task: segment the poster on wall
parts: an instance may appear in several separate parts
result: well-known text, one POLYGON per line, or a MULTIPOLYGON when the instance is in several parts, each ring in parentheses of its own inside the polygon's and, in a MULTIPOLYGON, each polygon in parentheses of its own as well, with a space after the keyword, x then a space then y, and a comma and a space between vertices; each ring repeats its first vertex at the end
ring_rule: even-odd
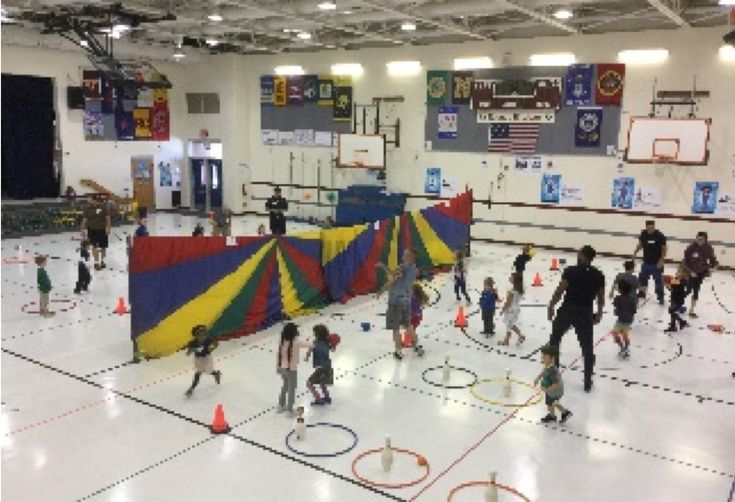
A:
POLYGON ((303 96, 303 76, 289 76, 287 79, 288 97, 287 102, 289 106, 303 106, 304 101, 303 96))
POLYGON ((304 103, 316 103, 319 97, 318 84, 318 75, 305 75, 303 82, 303 99, 304 103))
POLYGON ((566 77, 565 104, 569 106, 590 105, 592 96, 592 89, 593 69, 592 65, 586 64, 577 64, 569 66, 566 77))
POLYGON ((261 132, 261 136, 262 144, 267 145, 278 145, 278 130, 270 129, 262 129, 261 132))
POLYGON ((162 187, 172 187, 172 173, 171 166, 168 162, 164 164, 161 160, 158 165, 159 173, 159 185, 162 187))
POLYGON ((98 111, 86 110, 85 109, 83 118, 84 128, 84 134, 85 140, 97 140, 104 139, 104 130, 102 113, 98 111))
POLYGON ((442 179, 441 176, 441 168, 436 167, 426 168, 425 193, 434 194, 439 194, 441 190, 442 179))
POLYGON ((327 147, 332 146, 332 131, 315 131, 314 138, 314 145, 321 147, 327 147))
POLYGON ((640 186, 636 189, 634 199, 634 208, 647 211, 657 210, 661 208, 663 203, 663 193, 660 188, 640 186))
POLYGON ((440 107, 438 113, 438 123, 437 136, 441 139, 456 139, 458 134, 458 107, 440 107))
POLYGON ((579 148, 596 147, 600 147, 601 129, 603 112, 601 107, 579 107, 577 110, 577 118, 575 126, 575 146, 579 148))
POLYGON ((278 131, 278 145, 292 145, 294 141, 294 131, 278 131))
POLYGON ((540 196, 541 203, 553 203, 557 204, 560 202, 561 182, 561 175, 557 174, 544 173, 541 179, 540 196))
POLYGON ((632 209, 633 205, 633 199, 635 191, 635 180, 631 177, 621 177, 613 180, 613 184, 611 200, 611 207, 623 209, 632 209))
POLYGON ((717 214, 729 217, 735 217, 735 192, 726 193, 720 192, 719 195, 716 210, 717 214))
POLYGON ((584 201, 584 193, 582 184, 565 182, 561 187, 559 201, 560 204, 565 205, 574 205, 581 206, 584 201))
POLYGON ((272 106, 274 102, 274 80, 273 76, 265 75, 260 77, 260 101, 262 106, 272 106))
POLYGON ((459 194, 459 184, 456 178, 447 176, 442 179, 440 193, 441 197, 453 197, 459 194))
POLYGON ((319 95, 317 103, 321 106, 333 106, 333 89, 334 85, 331 77, 324 77, 320 76, 318 80, 318 85, 319 95))
POLYGON ((515 158, 514 171, 515 173, 519 174, 538 173, 542 172, 543 162, 543 158, 540 156, 519 156, 515 158))
POLYGON ((452 75, 452 104, 457 105, 470 103, 471 96, 474 79, 472 72, 454 72, 452 75))
POLYGON ((296 129, 294 132, 294 144, 298 146, 313 146, 314 144, 315 131, 312 129, 296 129))
POLYGON ((180 169, 181 168, 177 167, 172 170, 172 184, 174 188, 180 188, 181 186, 181 174, 180 169))
POLYGON ((427 105, 442 105, 444 104, 448 86, 447 84, 448 76, 448 72, 444 71, 427 71, 427 105))
POLYGON ((131 162, 133 167, 134 179, 142 181, 145 180, 149 180, 152 176, 154 161, 152 156, 140 156, 138 157, 132 157, 131 162))
POLYGON ((694 186, 692 212, 696 214, 714 214, 717 208, 717 195, 719 187, 719 182, 696 182, 694 186))
POLYGON ((621 105, 623 93, 625 70, 625 64, 597 64, 597 76, 595 94, 595 104, 600 105, 621 105))

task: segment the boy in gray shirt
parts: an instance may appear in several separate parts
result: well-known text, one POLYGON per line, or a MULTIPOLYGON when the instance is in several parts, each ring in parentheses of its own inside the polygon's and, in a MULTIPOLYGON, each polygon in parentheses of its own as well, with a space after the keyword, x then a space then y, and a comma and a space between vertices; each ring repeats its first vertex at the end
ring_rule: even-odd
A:
POLYGON ((608 297, 612 300, 615 296, 615 294, 618 290, 618 283, 625 282, 629 284, 631 288, 631 292, 630 294, 636 301, 637 306, 637 293, 639 284, 638 277, 634 274, 635 264, 631 259, 624 262, 624 272, 618 273, 614 280, 608 297))
POLYGON ((549 413, 541 419, 542 423, 556 422, 555 408, 561 412, 560 422, 564 424, 573 413, 564 407, 559 402, 564 393, 564 387, 560 372, 557 366, 558 354, 558 348, 550 345, 546 345, 541 348, 542 360, 544 368, 534 381, 534 386, 540 385, 541 389, 545 394, 545 402, 549 413))
POLYGON ((632 324, 637 308, 637 299, 635 289, 632 288, 629 282, 622 280, 617 284, 619 293, 613 300, 614 310, 616 317, 616 322, 611 332, 615 341, 620 347, 619 358, 624 359, 629 358, 629 336, 632 324))

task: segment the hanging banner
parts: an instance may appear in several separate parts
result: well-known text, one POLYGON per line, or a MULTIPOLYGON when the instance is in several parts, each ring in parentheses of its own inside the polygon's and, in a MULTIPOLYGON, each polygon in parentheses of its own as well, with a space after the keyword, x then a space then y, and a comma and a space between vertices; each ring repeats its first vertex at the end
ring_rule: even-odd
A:
POLYGON ((596 147, 600 146, 601 129, 603 114, 602 108, 598 107, 581 108, 581 107, 577 109, 577 118, 575 126, 575 146, 579 148, 596 147))
POLYGON ((334 85, 331 77, 322 77, 320 76, 318 80, 318 91, 319 89, 318 105, 325 106, 333 106, 333 89, 334 85))
POLYGON ((147 108, 136 108, 133 112, 133 119, 135 124, 134 133, 135 140, 143 140, 151 138, 151 109, 147 108))
POLYGON ((441 189, 442 181, 441 172, 441 168, 435 167, 431 168, 426 168, 425 193, 434 194, 439 194, 441 189))
POLYGON ((623 93, 625 70, 625 64, 596 64, 597 74, 595 96, 595 104, 600 105, 621 105, 623 93))
POLYGON ((108 79, 103 76, 100 80, 101 90, 101 109, 102 113, 110 114, 114 112, 115 108, 115 89, 112 83, 108 79))
POLYGON ((138 92, 137 103, 136 103, 138 108, 152 108, 154 104, 154 94, 153 89, 142 89, 138 92))
POLYGON ((167 109, 154 108, 151 115, 152 139, 156 141, 168 141, 170 138, 170 117, 169 110, 167 109))
POLYGON ((303 77, 303 99, 304 103, 316 103, 319 98, 319 83, 317 75, 307 75, 303 77))
POLYGON ((83 93, 85 98, 101 98, 101 93, 100 72, 93 70, 83 70, 83 93))
POLYGON ((477 123, 514 123, 518 122, 533 123, 555 123, 555 111, 551 110, 545 110, 533 111, 529 110, 525 111, 489 110, 478 110, 476 113, 477 123))
POLYGON ((84 124, 84 134, 85 140, 99 140, 104 139, 104 130, 102 114, 98 111, 84 110, 83 122, 84 124))
POLYGON ((287 78, 288 90, 288 106, 303 106, 304 101, 303 98, 303 76, 290 76, 287 78))
POLYGON ((159 89, 154 89, 153 94, 153 108, 159 110, 168 110, 168 90, 164 88, 159 89))
POLYGON ((459 104, 469 104, 470 102, 474 78, 472 72, 454 72, 452 75, 452 104, 458 105, 459 104))
POLYGON ((561 175, 557 174, 550 174, 546 173, 542 175, 541 182, 541 186, 540 199, 542 203, 553 203, 557 204, 560 202, 561 186, 561 175))
POLYGON ((115 112, 115 126, 117 133, 117 140, 133 140, 135 127, 134 129, 133 115, 131 111, 126 111, 120 106, 115 112))
POLYGON ((717 197, 719 186, 719 182, 696 182, 694 187, 692 212, 696 214, 712 214, 716 212, 717 206, 717 197))
POLYGON ((288 89, 287 80, 285 76, 278 76, 274 78, 274 104, 277 106, 286 106, 288 102, 288 89))
POLYGON ((566 78, 565 105, 590 105, 592 97, 592 87, 593 69, 592 65, 586 64, 580 64, 576 65, 571 65, 568 69, 566 78))
POLYGON ((334 94, 333 117, 335 122, 340 122, 349 121, 352 116, 352 87, 341 87, 334 86, 334 94))
POLYGON ((448 72, 444 71, 427 71, 427 105, 444 105, 448 87, 447 79, 448 81, 448 72))
POLYGON ((274 77, 269 75, 264 75, 260 77, 260 100, 261 106, 272 106, 274 103, 274 77))
POLYGON ((459 107, 440 107, 438 113, 438 121, 437 136, 441 139, 456 139, 458 134, 458 117, 459 107))
POLYGON ((613 185, 611 201, 611 207, 623 209, 632 209, 635 191, 635 179, 631 177, 621 177, 613 180, 613 185))

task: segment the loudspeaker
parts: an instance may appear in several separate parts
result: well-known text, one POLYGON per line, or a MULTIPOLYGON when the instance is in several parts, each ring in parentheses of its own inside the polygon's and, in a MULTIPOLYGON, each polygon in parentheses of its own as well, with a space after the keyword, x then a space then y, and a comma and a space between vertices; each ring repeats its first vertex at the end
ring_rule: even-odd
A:
POLYGON ((82 87, 72 86, 67 86, 67 105, 68 109, 79 109, 83 110, 85 107, 85 101, 83 89, 82 87))

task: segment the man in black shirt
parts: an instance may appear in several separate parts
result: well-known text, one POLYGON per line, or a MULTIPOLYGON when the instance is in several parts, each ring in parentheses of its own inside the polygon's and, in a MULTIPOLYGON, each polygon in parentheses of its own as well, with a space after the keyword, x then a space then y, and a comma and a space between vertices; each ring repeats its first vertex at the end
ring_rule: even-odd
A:
POLYGON ((659 304, 664 304, 664 292, 663 279, 664 261, 667 251, 667 241, 665 236, 655 228, 655 223, 652 219, 645 222, 645 229, 640 234, 638 244, 633 254, 634 261, 637 253, 642 249, 643 251, 643 261, 639 277, 639 298, 645 298, 650 277, 653 276, 655 284, 655 291, 659 304))
POLYGON ((548 344, 559 348, 563 336, 570 327, 574 327, 582 352, 584 360, 584 388, 586 392, 590 392, 592 385, 592 374, 595 361, 593 339, 593 325, 600 323, 604 301, 605 277, 599 270, 590 265, 597 253, 592 247, 587 245, 581 248, 578 254, 578 265, 565 268, 561 281, 553 295, 548 308, 548 318, 552 323, 552 333, 548 344), (556 312, 555 308, 563 294, 564 299, 560 308, 556 312), (593 304, 596 298, 597 304, 597 311, 593 315, 593 304))
POLYGON ((286 234, 286 224, 284 211, 288 210, 288 203, 286 199, 281 196, 281 189, 277 185, 274 189, 274 194, 266 202, 266 208, 269 212, 271 233, 278 235, 286 234))

